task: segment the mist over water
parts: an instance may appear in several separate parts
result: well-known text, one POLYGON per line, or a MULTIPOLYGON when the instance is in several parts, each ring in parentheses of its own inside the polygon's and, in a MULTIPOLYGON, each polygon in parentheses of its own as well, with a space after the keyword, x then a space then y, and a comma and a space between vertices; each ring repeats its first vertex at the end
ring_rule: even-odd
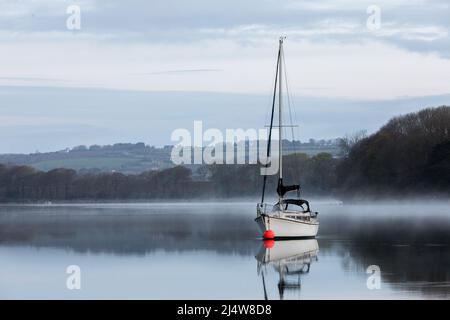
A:
POLYGON ((311 201, 312 210, 319 211, 320 229, 316 248, 305 242, 275 242, 272 248, 265 248, 255 222, 255 202, 137 203, 28 205, 0 205, 0 298, 7 298, 188 298, 249 298, 264 299, 264 285, 268 299, 289 298, 449 298, 450 291, 450 202, 364 202, 356 204, 345 204, 331 200, 311 201), (65 268, 71 264, 81 265, 83 290, 71 291, 65 287, 66 276, 65 268), (369 290, 366 285, 367 277, 366 270, 369 265, 379 265, 381 272, 381 290, 369 290), (278 253, 281 258, 277 261, 265 261, 257 257, 268 250, 275 257, 278 253), (300 270, 294 274, 284 274, 287 267, 291 270, 300 270), (264 270, 264 284, 260 270, 264 270))

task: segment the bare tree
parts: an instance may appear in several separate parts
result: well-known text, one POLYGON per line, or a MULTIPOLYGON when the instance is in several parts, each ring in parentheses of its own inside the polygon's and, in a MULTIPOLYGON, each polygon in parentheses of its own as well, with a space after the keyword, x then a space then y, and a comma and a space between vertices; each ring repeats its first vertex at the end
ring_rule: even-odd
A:
POLYGON ((338 144, 340 149, 340 155, 343 156, 347 156, 350 151, 352 147, 362 140, 366 138, 367 138, 367 130, 360 130, 350 134, 346 134, 343 138, 339 138, 338 140, 338 144))

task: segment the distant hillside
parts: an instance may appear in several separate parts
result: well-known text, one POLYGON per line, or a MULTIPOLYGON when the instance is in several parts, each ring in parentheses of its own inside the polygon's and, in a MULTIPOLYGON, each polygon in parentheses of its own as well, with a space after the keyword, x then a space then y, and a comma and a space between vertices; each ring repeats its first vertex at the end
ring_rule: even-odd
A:
MULTIPOLYGON (((0 163, 10 165, 26 165, 42 171, 47 171, 59 168, 73 169, 81 173, 90 173, 109 172, 114 171, 129 174, 137 174, 145 171, 167 169, 175 166, 170 159, 172 146, 167 146, 160 148, 147 145, 140 143, 120 143, 103 146, 93 145, 89 147, 84 146, 80 146, 69 149, 54 152, 26 154, 0 154, 0 163)), ((286 153, 301 152, 309 155, 313 155, 325 152, 337 156, 340 150, 336 140, 318 140, 310 139, 308 142, 293 141, 295 142, 284 141, 286 153)))
POLYGON ((39 170, 46 171, 58 168, 66 168, 88 173, 115 171, 127 173, 135 173, 152 170, 168 168, 174 166, 170 160, 170 153, 173 146, 168 146, 161 148, 146 145, 143 143, 116 143, 118 144, 102 146, 94 145, 89 147, 81 146, 55 152, 26 154, 6 154, 0 155, 0 163, 12 165, 27 165, 39 170))

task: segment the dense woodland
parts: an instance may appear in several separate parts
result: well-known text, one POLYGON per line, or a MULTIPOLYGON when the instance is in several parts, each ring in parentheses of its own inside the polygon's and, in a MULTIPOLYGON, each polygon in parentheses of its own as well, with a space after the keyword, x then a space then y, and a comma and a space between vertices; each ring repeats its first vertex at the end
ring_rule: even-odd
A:
MULTIPOLYGON (((309 156, 303 153, 291 154, 284 157, 284 167, 285 183, 300 183, 303 192, 307 195, 338 196, 342 198, 365 196, 383 197, 405 195, 427 195, 436 194, 446 197, 450 196, 450 107, 431 108, 394 118, 373 135, 366 136, 364 132, 341 139, 341 146, 344 153, 339 159, 326 153, 309 156)), ((146 171, 140 174, 125 174, 117 172, 101 173, 84 173, 69 169, 56 169, 45 172, 26 166, 0 165, 0 201, 91 200, 186 199, 201 198, 205 199, 231 197, 252 197, 260 195, 262 182, 259 165, 222 165, 204 166, 197 170, 194 178, 191 169, 182 166, 161 170, 146 171)), ((275 177, 268 177, 268 191, 274 193, 276 186, 275 177)))
POLYGON ((336 185, 339 186, 339 194, 346 197, 365 194, 383 196, 428 195, 435 194, 450 195, 450 107, 444 106, 436 108, 430 108, 417 112, 393 118, 376 133, 354 142, 347 155, 338 163, 336 185))

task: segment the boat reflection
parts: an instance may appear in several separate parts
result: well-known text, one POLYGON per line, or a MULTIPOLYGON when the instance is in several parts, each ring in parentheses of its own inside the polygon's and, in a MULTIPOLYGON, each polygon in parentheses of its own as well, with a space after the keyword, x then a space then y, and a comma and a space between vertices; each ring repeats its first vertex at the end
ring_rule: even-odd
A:
POLYGON ((287 240, 283 241, 265 240, 262 244, 256 258, 258 262, 257 267, 258 274, 262 278, 265 300, 269 298, 267 293, 266 282, 267 276, 271 267, 279 274, 278 289, 280 300, 283 300, 286 292, 300 293, 301 287, 301 277, 309 273, 310 269, 311 263, 318 261, 317 254, 318 256, 319 246, 316 239, 310 239, 306 240, 287 240))

